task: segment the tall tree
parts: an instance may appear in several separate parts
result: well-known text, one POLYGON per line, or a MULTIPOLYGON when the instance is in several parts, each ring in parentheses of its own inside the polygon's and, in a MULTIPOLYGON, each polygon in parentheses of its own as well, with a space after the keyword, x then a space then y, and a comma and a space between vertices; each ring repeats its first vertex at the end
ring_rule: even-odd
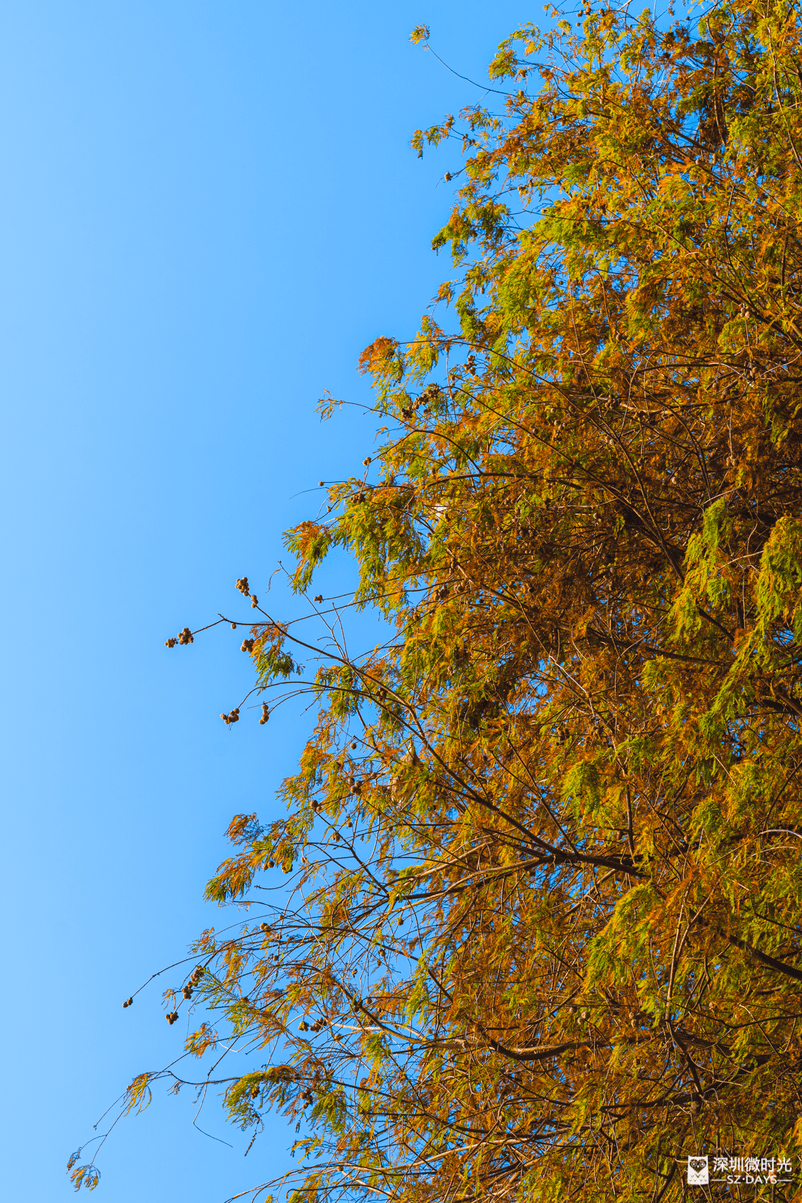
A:
MULTIPOLYGON (((415 136, 417 148, 461 137, 464 159, 455 208, 434 246, 452 248, 455 276, 439 290, 455 322, 428 314, 410 343, 380 337, 363 355, 386 436, 369 472, 330 489, 330 513, 290 532, 297 592, 309 595, 315 569, 331 547, 348 548, 359 570, 354 605, 378 607, 393 633, 384 646, 354 660, 338 635, 344 614, 316 598, 313 606, 332 636, 312 681, 294 675, 317 642, 259 608, 248 642, 268 718, 272 691, 314 690, 321 708, 297 774, 281 786, 288 817, 270 825, 239 815, 229 829, 238 850, 208 885, 210 899, 235 901, 282 870, 293 875, 287 901, 230 933, 199 940, 199 967, 183 996, 202 998, 221 1022, 201 1026, 186 1047, 200 1056, 234 1033, 253 1054, 253 1071, 226 1081, 229 1113, 246 1128, 273 1106, 301 1125, 297 1169, 285 1182, 295 1200, 672 1200, 684 1198, 688 1155, 775 1157, 774 1199, 800 1198, 781 1157, 798 1170, 802 1055, 802 742, 802 22, 797 5, 769 0, 715 3, 700 22, 659 30, 650 16, 589 9, 548 37, 527 26, 503 44, 491 67, 499 112, 479 106, 415 136)), ((132 1084, 127 1105, 142 1101, 152 1074, 132 1084)))

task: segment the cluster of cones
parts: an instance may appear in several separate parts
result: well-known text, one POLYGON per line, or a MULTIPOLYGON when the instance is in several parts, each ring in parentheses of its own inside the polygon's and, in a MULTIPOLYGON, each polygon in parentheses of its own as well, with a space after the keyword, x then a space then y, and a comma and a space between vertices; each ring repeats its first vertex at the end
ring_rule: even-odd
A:
POLYGON ((171 648, 177 644, 186 645, 194 642, 194 636, 188 627, 184 627, 177 637, 171 638, 165 641, 165 646, 171 648))

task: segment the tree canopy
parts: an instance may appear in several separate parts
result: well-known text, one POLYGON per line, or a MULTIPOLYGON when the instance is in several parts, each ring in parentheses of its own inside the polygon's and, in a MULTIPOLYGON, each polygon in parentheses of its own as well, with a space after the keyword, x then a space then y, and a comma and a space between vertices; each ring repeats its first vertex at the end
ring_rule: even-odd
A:
MULTIPOLYGON (((692 24, 587 7, 548 36, 526 26, 499 47, 489 101, 414 136, 415 147, 462 145, 454 209, 433 245, 451 250, 454 269, 412 340, 378 337, 359 362, 373 380, 382 443, 365 472, 329 488, 328 511, 287 534, 297 561, 294 584, 329 643, 264 609, 243 577, 256 620, 243 647, 253 658, 262 722, 279 695, 313 692, 319 715, 295 775, 281 785, 287 816, 274 823, 237 815, 228 833, 237 848, 207 887, 210 900, 252 900, 245 922, 197 942, 197 968, 169 1013, 202 1000, 212 1013, 186 1044, 200 1056, 236 1037, 253 1068, 224 1080, 230 1117, 256 1132, 271 1107, 299 1125, 295 1169, 282 1184, 294 1200, 479 1201, 684 1199, 688 1155, 798 1158, 802 1150, 802 810, 802 22, 797 5, 771 0, 727 0, 692 24), (351 605, 378 608, 390 633, 384 644, 355 659, 344 650, 348 607, 312 596, 315 570, 333 547, 349 551, 359 573, 351 605), (264 905, 253 887, 290 873, 286 902, 264 905)), ((155 1074, 134 1081, 125 1105, 141 1103, 155 1074)), ((792 1199, 798 1186, 779 1181, 771 1198, 792 1199)), ((75 1164, 76 1183, 92 1184, 93 1167, 75 1164)), ((699 1197, 732 1197, 714 1184, 699 1197)))

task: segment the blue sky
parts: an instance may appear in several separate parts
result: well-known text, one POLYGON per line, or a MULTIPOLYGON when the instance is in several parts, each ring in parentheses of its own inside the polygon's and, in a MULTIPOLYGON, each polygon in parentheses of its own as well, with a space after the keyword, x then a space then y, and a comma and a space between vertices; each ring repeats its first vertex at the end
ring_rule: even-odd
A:
MULTIPOLYGON (((72 1196, 63 1164, 135 1072, 161 1066, 178 1052, 182 1027, 164 1024, 158 983, 125 1012, 120 1003, 154 971, 179 958, 199 930, 226 918, 201 900, 204 883, 227 851, 222 832, 234 812, 275 810, 274 787, 290 769, 310 719, 287 713, 261 729, 253 718, 228 731, 217 716, 239 702, 250 675, 234 632, 219 630, 188 648, 164 649, 163 641, 186 624, 198 627, 224 608, 250 613, 232 586, 244 572, 260 591, 282 552, 281 531, 318 510, 317 481, 350 474, 373 449, 372 419, 351 408, 322 426, 313 410, 323 391, 363 404, 369 397, 355 367, 360 350, 380 334, 409 335, 449 265, 428 248, 451 203, 443 173, 457 163, 456 147, 418 160, 407 144, 412 131, 481 96, 408 40, 413 25, 427 22, 437 51, 458 70, 479 80, 500 39, 543 12, 509 0, 280 5, 266 2, 28 0, 0 5, 0 138, 2 142, 0 348, 3 399, 4 621, 8 688, 4 691, 6 936, 4 1137, 7 1198, 46 1203, 72 1196)), ((246 1140, 210 1105, 200 1123, 233 1149, 193 1129, 191 1101, 160 1096, 144 1115, 122 1124, 104 1150, 97 1199, 118 1203, 196 1198, 214 1203, 281 1168, 292 1134, 277 1118, 244 1161, 246 1140)))

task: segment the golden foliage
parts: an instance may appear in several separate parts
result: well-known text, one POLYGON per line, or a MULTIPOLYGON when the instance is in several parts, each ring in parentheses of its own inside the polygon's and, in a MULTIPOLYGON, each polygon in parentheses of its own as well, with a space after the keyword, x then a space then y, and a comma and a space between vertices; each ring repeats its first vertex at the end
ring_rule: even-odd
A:
MULTIPOLYGON (((262 827, 253 814, 236 818, 229 833, 240 848, 209 886, 217 900, 243 897, 261 873, 292 872, 288 900, 224 941, 203 943, 209 969, 198 991, 268 1063, 228 1085, 230 1113, 246 1127, 272 1104, 306 1127, 290 1183, 304 1199, 389 1197, 401 1203, 480 1200, 681 1200, 688 1154, 799 1158, 802 985, 802 742, 802 373, 802 23, 795 7, 738 0, 713 7, 696 30, 602 9, 547 39, 528 26, 501 47, 492 73, 513 83, 501 117, 479 107, 464 112, 465 180, 437 246, 451 245, 457 275, 439 293, 454 304, 458 325, 447 331, 428 318, 408 346, 380 337, 363 355, 388 437, 373 461, 374 487, 357 478, 330 488, 331 516, 290 533, 301 591, 330 546, 350 548, 360 573, 354 601, 375 604, 394 628, 388 644, 356 662, 333 642, 312 683, 322 707, 296 776, 283 784, 287 819, 262 827)), ((296 669, 281 658, 297 636, 272 622, 254 626, 262 689, 296 669)), ((454 135, 453 120, 415 136, 419 149, 454 135)), ((792 1199, 796 1187, 779 1184, 771 1198, 792 1199)))

